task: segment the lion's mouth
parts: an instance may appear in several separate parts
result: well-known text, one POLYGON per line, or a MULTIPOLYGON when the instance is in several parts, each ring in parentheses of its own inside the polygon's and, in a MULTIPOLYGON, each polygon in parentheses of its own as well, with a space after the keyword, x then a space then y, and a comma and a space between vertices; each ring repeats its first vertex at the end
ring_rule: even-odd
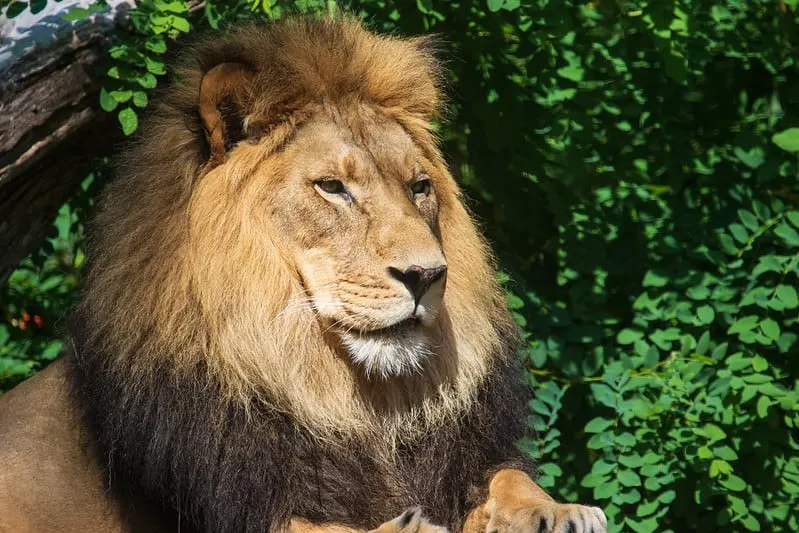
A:
POLYGON ((358 331, 358 333, 363 336, 387 337, 400 335, 419 326, 421 322, 417 317, 410 317, 390 326, 374 329, 358 331))

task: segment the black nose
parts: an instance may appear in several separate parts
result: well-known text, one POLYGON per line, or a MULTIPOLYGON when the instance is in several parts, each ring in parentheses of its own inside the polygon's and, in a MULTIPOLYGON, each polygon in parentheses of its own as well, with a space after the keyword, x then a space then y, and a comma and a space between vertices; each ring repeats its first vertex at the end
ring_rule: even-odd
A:
POLYGON ((407 287, 414 297, 415 301, 418 303, 422 297, 434 283, 445 278, 447 269, 446 265, 443 265, 431 268, 425 268, 418 265, 412 265, 403 271, 393 267, 388 268, 389 274, 396 279, 400 281, 407 287))

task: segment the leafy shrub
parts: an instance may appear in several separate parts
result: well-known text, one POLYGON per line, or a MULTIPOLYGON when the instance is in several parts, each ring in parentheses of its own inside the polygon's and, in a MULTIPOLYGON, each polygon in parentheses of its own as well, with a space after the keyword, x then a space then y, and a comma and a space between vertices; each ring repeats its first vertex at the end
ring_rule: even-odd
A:
POLYGON ((82 246, 85 219, 91 208, 93 196, 99 181, 91 174, 83 182, 74 196, 60 208, 50 235, 40 249, 21 262, 11 276, 0 294, 0 391, 7 390, 29 375, 59 356, 66 340, 63 322, 77 297, 80 269, 85 259, 82 246))
MULTIPOLYGON (((594 501, 606 508, 612 531, 799 531, 799 324, 799 83, 796 0, 631 0, 627 1, 519 0, 391 2, 387 0, 361 0, 345 4, 379 29, 406 33, 439 32, 444 37, 452 80, 452 114, 440 131, 454 171, 467 188, 508 273, 508 302, 526 335, 525 357, 537 396, 531 406, 539 439, 520 444, 542 461, 540 483, 568 501, 594 501)), ((183 1, 142 0, 134 14, 134 31, 113 47, 101 107, 118 113, 126 133, 136 129, 135 108, 147 105, 146 92, 165 71, 160 59, 175 35, 251 17, 277 17, 289 9, 335 9, 331 1, 286 2, 274 0, 207 1, 195 12, 183 1)), ((54 311, 65 312, 68 305, 40 288, 48 282, 17 273, 9 285, 7 310, 50 301, 54 311)), ((0 357, 28 365, 42 345, 21 345, 18 332, 11 342, 0 339, 0 357)))

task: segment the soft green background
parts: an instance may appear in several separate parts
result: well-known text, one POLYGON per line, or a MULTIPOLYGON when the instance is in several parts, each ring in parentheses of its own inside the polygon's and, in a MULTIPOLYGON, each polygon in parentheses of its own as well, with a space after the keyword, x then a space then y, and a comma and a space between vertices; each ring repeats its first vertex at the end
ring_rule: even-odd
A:
MULTIPOLYGON (((799 531, 799 296, 799 41, 795 0, 634 0, 467 0, 368 1, 339 3, 364 16, 372 28, 403 33, 440 32, 451 80, 452 111, 441 130, 446 154, 502 260, 510 305, 527 336, 523 357, 538 398, 531 404, 540 438, 521 445, 543 463, 541 483, 566 501, 596 502, 607 511, 612 531, 799 531)), ((62 340, 60 328, 77 291, 84 223, 96 190, 104 182, 102 171, 88 179, 61 212, 45 248, 22 263, 0 295, 0 379, 5 389, 58 355, 62 340)), ((141 0, 134 14, 134 35, 118 35, 109 53, 106 86, 97 105, 116 114, 125 133, 133 132, 150 90, 164 80, 164 54, 182 34, 217 28, 237 19, 277 17, 292 9, 336 10, 335 1, 209 0, 190 13, 184 1, 141 0)), ((8 15, 46 3, 0 0, 8 15)))

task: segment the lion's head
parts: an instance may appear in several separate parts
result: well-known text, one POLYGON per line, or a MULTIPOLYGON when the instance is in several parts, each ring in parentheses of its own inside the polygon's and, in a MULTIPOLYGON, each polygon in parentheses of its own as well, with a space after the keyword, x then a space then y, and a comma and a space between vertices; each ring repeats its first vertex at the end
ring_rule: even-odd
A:
MULTIPOLYGON (((324 103, 296 132, 291 142, 256 172, 264 178, 251 180, 252 211, 246 216, 255 220, 274 237, 304 290, 299 302, 288 305, 312 308, 324 334, 371 377, 397 377, 417 371, 441 342, 441 331, 436 327, 446 280, 447 265, 440 238, 438 194, 452 194, 437 182, 443 179, 432 161, 415 146, 410 135, 397 123, 364 102, 349 102, 342 111, 324 103)), ((198 213, 197 226, 203 225, 204 213, 198 213)), ((293 314, 291 307, 283 312, 293 314)))
POLYGON ((77 352, 104 353, 106 367, 134 384, 158 373, 206 367, 230 397, 249 405, 255 397, 289 413, 316 432, 425 427, 466 407, 512 329, 488 252, 440 155, 431 123, 440 113, 439 68, 427 39, 402 39, 369 34, 353 19, 303 20, 238 31, 222 42, 205 42, 189 55, 123 165, 120 178, 108 189, 97 217, 84 296, 78 310, 85 336, 77 352))

